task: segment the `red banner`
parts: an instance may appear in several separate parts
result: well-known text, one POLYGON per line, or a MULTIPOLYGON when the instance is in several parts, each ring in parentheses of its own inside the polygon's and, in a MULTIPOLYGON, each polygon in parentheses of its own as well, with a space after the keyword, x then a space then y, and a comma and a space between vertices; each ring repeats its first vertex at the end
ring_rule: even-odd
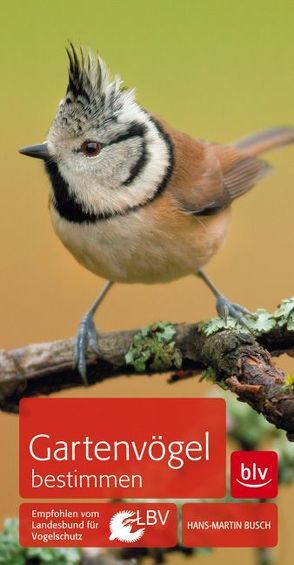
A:
POLYGON ((64 399, 22 399, 20 406, 20 495, 27 498, 217 498, 225 496, 225 403, 223 399, 64 399))
POLYGON ((177 508, 175 504, 153 503, 128 504, 108 503, 25 503, 20 506, 19 514, 20 522, 20 545, 27 547, 133 547, 174 547, 177 542, 177 508))
POLYGON ((277 545, 277 508, 275 504, 269 503, 239 503, 204 503, 194 504, 192 503, 183 505, 182 514, 182 537, 183 545, 189 547, 273 547, 277 545))

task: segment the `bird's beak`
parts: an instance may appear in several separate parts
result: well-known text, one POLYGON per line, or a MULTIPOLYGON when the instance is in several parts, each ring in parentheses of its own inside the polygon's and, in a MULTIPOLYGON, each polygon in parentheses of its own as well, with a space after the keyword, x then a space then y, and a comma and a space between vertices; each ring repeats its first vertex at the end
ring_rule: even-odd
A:
POLYGON ((19 153, 31 157, 47 160, 49 159, 49 155, 48 148, 46 143, 42 144, 29 146, 24 147, 19 150, 19 153))

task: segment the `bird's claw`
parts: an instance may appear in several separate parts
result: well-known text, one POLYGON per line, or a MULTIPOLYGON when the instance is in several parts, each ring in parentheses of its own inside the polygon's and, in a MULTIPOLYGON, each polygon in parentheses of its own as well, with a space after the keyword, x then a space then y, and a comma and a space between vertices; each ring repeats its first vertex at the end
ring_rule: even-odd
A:
POLYGON ((248 309, 238 304, 231 303, 228 299, 221 295, 218 295, 216 303, 216 308, 218 315, 224 319, 226 324, 228 316, 232 317, 243 326, 244 326, 251 332, 252 330, 246 320, 244 316, 247 315, 254 316, 248 309))
POLYGON ((85 385, 88 385, 86 363, 86 357, 88 349, 90 349, 98 355, 97 333, 93 319, 87 314, 82 320, 79 327, 77 335, 75 339, 75 366, 78 370, 80 374, 85 385))

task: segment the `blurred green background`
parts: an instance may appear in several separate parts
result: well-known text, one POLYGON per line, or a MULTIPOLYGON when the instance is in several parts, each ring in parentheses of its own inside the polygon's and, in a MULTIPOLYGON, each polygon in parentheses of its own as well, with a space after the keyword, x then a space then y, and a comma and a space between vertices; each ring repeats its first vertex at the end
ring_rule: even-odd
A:
MULTIPOLYGON (((117 1, 28 0, 1 4, 0 32, 1 52, 1 197, 0 220, 1 262, 0 295, 0 343, 3 348, 16 347, 30 342, 51 340, 73 335, 82 314, 94 297, 102 282, 78 265, 53 234, 47 209, 48 183, 40 163, 17 155, 18 148, 44 139, 58 102, 65 92, 67 77, 66 41, 70 40, 97 48, 114 73, 119 72, 128 86, 137 88, 139 101, 147 108, 162 116, 177 128, 200 137, 221 142, 228 142, 251 132, 274 125, 294 125, 294 41, 294 5, 288 0, 207 1, 129 0, 117 1)), ((267 156, 275 168, 274 174, 234 205, 231 230, 226 245, 206 270, 226 295, 252 309, 263 306, 272 310, 281 299, 293 294, 294 269, 292 228, 294 205, 294 147, 289 147, 267 156)), ((96 319, 101 331, 141 326, 158 319, 177 321, 193 321, 213 316, 214 300, 201 282, 192 277, 166 286, 117 286, 103 305, 96 319)), ((80 388, 71 395, 172 396, 201 395, 207 391, 207 384, 199 385, 191 380, 172 387, 166 386, 165 377, 151 379, 140 377, 107 382, 87 390, 80 388)), ((17 416, 1 415, 1 518, 17 513, 17 416)), ((281 491, 279 565, 293 564, 294 541, 290 534, 294 488, 281 491)), ((199 558, 198 563, 252 563, 252 550, 219 550, 211 556, 199 558)), ((292 370, 289 360, 280 360, 282 367, 292 370)))

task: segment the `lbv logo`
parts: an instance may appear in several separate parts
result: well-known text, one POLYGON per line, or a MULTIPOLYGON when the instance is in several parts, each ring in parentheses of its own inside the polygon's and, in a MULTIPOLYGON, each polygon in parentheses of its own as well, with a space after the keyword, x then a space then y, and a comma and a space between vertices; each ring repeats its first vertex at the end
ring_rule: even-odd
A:
POLYGON ((126 543, 135 543, 141 539, 144 535, 146 527, 153 527, 164 526, 166 525, 170 514, 170 510, 163 511, 151 509, 133 511, 129 510, 118 511, 111 517, 109 525, 110 531, 109 540, 113 541, 117 540, 126 543))
POLYGON ((236 451, 231 454, 231 495, 235 498, 273 498, 277 496, 278 474, 278 460, 277 453, 273 451, 236 451))

